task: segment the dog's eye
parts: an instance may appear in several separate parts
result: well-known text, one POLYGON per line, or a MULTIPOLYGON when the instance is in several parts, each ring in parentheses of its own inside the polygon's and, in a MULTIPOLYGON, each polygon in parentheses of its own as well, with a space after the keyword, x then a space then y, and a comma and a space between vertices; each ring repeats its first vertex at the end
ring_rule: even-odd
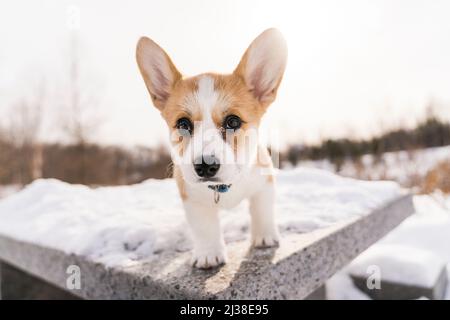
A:
POLYGON ((225 118, 223 126, 225 130, 236 130, 240 128, 242 124, 242 121, 238 116, 234 115, 229 115, 225 118))
POLYGON ((177 120, 176 127, 181 135, 186 136, 190 136, 192 133, 193 129, 193 125, 191 121, 187 118, 181 118, 177 120))

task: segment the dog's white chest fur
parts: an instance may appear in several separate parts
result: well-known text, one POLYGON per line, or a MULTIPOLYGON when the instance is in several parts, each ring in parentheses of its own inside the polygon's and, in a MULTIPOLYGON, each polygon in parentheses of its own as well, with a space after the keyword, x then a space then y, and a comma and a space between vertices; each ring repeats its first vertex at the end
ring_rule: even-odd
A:
POLYGON ((245 199, 249 199, 249 209, 251 217, 251 236, 253 247, 267 247, 279 245, 279 236, 274 217, 275 188, 272 176, 261 174, 262 168, 255 167, 238 181, 236 181, 228 192, 220 194, 220 201, 215 204, 213 191, 204 186, 200 190, 198 186, 187 187, 187 196, 183 203, 188 223, 191 227, 194 244, 192 260, 193 265, 200 268, 207 268, 216 266, 226 262, 226 249, 220 226, 219 213, 221 208, 231 209, 245 199))

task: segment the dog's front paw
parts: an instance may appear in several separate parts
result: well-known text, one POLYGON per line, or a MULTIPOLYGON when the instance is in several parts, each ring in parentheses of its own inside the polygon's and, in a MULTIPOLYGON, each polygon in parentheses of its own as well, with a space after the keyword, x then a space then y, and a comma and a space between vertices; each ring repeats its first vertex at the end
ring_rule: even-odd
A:
POLYGON ((192 258, 192 266, 198 268, 202 269, 206 269, 213 268, 226 263, 226 253, 224 248, 213 248, 215 249, 198 250, 194 251, 192 258))
POLYGON ((279 241, 280 241, 278 233, 272 233, 274 234, 270 234, 254 236, 253 235, 252 242, 253 247, 258 248, 262 248, 275 247, 279 246, 279 241))

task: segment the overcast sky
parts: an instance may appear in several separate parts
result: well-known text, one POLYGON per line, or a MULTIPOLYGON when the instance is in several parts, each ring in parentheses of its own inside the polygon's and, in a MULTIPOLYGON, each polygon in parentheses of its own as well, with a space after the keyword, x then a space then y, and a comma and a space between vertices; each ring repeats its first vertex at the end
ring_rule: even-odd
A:
MULTIPOLYGON (((441 111, 450 119, 450 1, 381 0, 373 1, 264 1, 260 0, 132 1, 97 0, 93 1, 12 1, 0 0, 0 114, 7 117, 7 106, 19 96, 29 94, 36 82, 45 81, 51 92, 48 114, 57 113, 60 85, 65 76, 70 39, 74 33, 79 40, 86 87, 100 96, 99 112, 104 114, 104 123, 97 135, 97 140, 108 143, 155 145, 166 139, 166 128, 157 111, 151 104, 135 62, 134 52, 137 39, 145 34, 163 46, 183 75, 193 75, 207 71, 228 72, 233 70, 247 46, 260 32, 270 27, 277 27, 285 34, 289 49, 288 67, 277 99, 266 116, 264 125, 279 129, 283 141, 313 141, 325 136, 359 135, 366 136, 378 132, 380 128, 398 124, 408 125, 421 115, 428 101, 433 98, 441 103, 441 111), (80 14, 80 26, 75 31, 67 26, 78 10, 80 14)), ((53 139, 58 138, 58 130, 46 130, 45 136, 53 139)))

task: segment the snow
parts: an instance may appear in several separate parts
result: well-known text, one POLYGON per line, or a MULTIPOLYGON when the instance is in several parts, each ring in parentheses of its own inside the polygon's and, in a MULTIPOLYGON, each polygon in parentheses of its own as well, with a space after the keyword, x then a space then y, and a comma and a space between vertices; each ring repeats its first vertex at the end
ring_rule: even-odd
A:
POLYGON ((406 285, 425 287, 433 287, 446 265, 445 260, 429 251, 403 245, 395 245, 391 244, 387 245, 379 244, 359 256, 353 261, 348 269, 350 274, 361 277, 368 277, 367 272, 371 266, 376 266, 380 271, 381 278, 385 281, 395 283, 402 283, 406 285))
POLYGON ((21 187, 18 185, 0 185, 0 199, 6 198, 7 197, 19 191, 21 187))
POLYGON ((370 297, 358 289, 353 283, 351 279, 347 274, 346 268, 340 272, 336 274, 327 281, 326 286, 326 298, 329 300, 370 300, 370 297))
MULTIPOLYGON (((402 283, 428 286, 435 279, 443 264, 447 264, 447 268, 450 279, 450 197, 437 190, 428 195, 418 195, 414 197, 414 203, 416 210, 416 214, 406 220, 398 227, 352 262, 349 266, 327 281, 328 299, 365 299, 369 298, 356 288, 349 277, 349 273, 360 274, 366 274, 368 264, 380 266, 382 279, 396 281, 402 283)), ((345 160, 339 171, 340 175, 372 180, 385 179, 394 180, 400 184, 413 187, 432 169, 439 163, 445 161, 450 161, 450 146, 425 149, 383 153, 379 159, 371 155, 362 156, 358 164, 350 160, 345 160)), ((336 166, 328 160, 303 161, 298 165, 308 168, 316 168, 332 172, 336 172, 336 166)), ((450 282, 447 291, 447 299, 450 299, 450 282)))
MULTIPOLYGON (((91 188, 81 185, 72 185, 56 180, 37 180, 23 190, 0 201, 0 234, 65 251, 86 256, 90 259, 111 266, 125 266, 156 257, 163 251, 185 251, 191 248, 191 244, 180 200, 173 179, 149 180, 139 184, 130 186, 91 188)), ((390 200, 405 193, 396 183, 385 181, 369 182, 340 177, 332 173, 310 168, 298 168, 293 170, 279 171, 278 177, 277 220, 282 233, 297 232, 307 232, 366 214, 390 200)), ((248 238, 249 218, 246 202, 236 208, 222 215, 222 224, 227 243, 248 238)))
MULTIPOLYGON (((450 197, 437 192, 431 195, 419 195, 414 197, 414 203, 417 213, 408 218, 400 225, 386 236, 363 253, 346 268, 327 281, 328 299, 361 299, 361 294, 351 282, 349 274, 367 274, 367 265, 375 265, 380 267, 382 279, 408 284, 429 287, 436 279, 443 266, 447 265, 447 270, 450 280, 450 197)), ((450 282, 447 291, 447 299, 450 299, 450 282)))
MULTIPOLYGON (((357 165, 349 159, 344 162, 338 173, 343 176, 352 177, 358 177, 363 179, 376 180, 381 180, 385 179, 397 181, 402 185, 410 185, 412 180, 418 177, 423 177, 430 170, 439 163, 446 160, 450 160, 450 146, 413 150, 407 151, 389 152, 383 153, 379 159, 371 155, 365 155, 361 157, 361 162, 357 165)), ((332 172, 336 172, 336 166, 328 160, 312 161, 310 160, 300 161, 299 165, 303 167, 316 168, 332 172)))

